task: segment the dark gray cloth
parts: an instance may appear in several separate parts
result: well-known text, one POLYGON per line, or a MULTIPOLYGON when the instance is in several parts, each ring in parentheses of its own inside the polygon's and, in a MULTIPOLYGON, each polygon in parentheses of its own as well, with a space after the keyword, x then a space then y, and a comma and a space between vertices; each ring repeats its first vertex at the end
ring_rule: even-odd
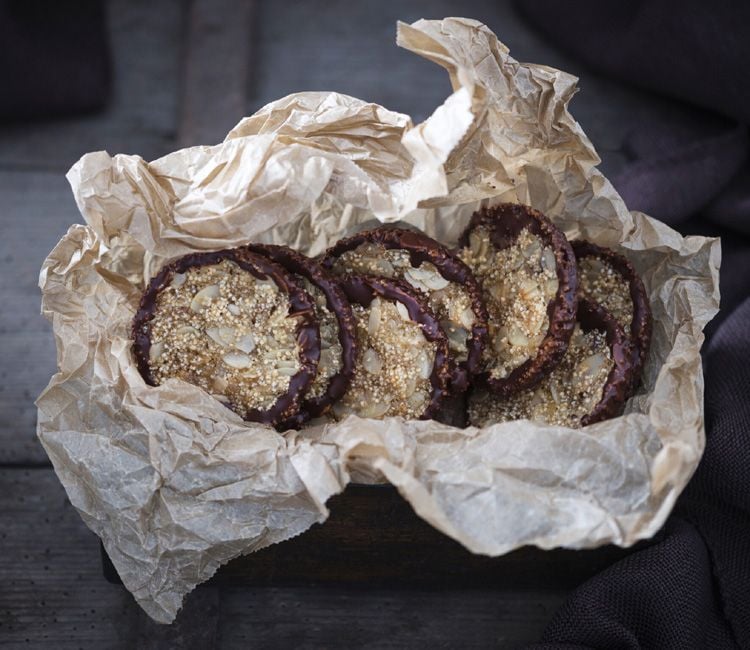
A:
POLYGON ((0 122, 25 122, 30 119, 57 118, 96 110, 104 107, 109 94, 111 79, 109 47, 106 28, 105 3, 100 0, 81 0, 71 3, 48 0, 0 0, 0 68, 4 85, 0 91, 0 122))
POLYGON ((745 32, 750 20, 750 3, 711 3, 659 0, 624 3, 605 3, 581 0, 573 4, 541 0, 517 2, 518 10, 553 42, 607 75, 686 102, 684 107, 663 124, 651 124, 631 134, 623 145, 632 162, 612 181, 632 209, 640 209, 685 233, 722 236, 721 311, 706 330, 708 341, 704 348, 707 447, 698 469, 664 528, 652 541, 579 587, 552 619, 536 649, 569 648, 721 649, 750 647, 750 168, 747 164, 750 115, 750 41, 745 32))

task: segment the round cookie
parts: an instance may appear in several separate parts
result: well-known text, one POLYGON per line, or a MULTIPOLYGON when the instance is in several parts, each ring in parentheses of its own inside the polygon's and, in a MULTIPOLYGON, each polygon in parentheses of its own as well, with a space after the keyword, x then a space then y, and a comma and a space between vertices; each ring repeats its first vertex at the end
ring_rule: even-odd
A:
POLYGON ((623 256, 610 249, 598 246, 588 241, 579 240, 570 242, 577 259, 579 284, 581 295, 588 299, 599 303, 614 316, 629 338, 633 348, 634 360, 634 388, 636 388, 641 376, 641 371, 650 346, 652 327, 652 316, 644 284, 629 261, 623 256))
POLYGON ((470 423, 475 426, 488 426, 497 422, 525 419, 574 428, 587 425, 619 415, 630 392, 634 367, 630 346, 623 330, 614 317, 596 303, 583 299, 579 302, 577 322, 567 350, 560 364, 536 386, 501 399, 484 388, 477 388, 470 397, 468 410, 470 423))
POLYGON ((577 283, 575 257, 565 235, 543 214, 527 206, 515 204, 503 204, 476 212, 459 240, 459 256, 472 270, 480 283, 488 314, 488 338, 478 379, 499 396, 507 396, 535 385, 558 364, 564 355, 575 324, 577 283))
POLYGON ((400 416, 406 419, 430 419, 437 416, 448 393, 451 370, 448 355, 447 339, 438 322, 419 293, 403 281, 372 276, 347 276, 341 279, 341 285, 350 301, 355 319, 359 349, 355 363, 355 370, 348 391, 332 408, 333 417, 339 421, 350 414, 377 419, 392 416, 400 416))
POLYGON ((167 265, 152 280, 143 295, 133 323, 133 350, 140 373, 149 385, 158 385, 170 378, 177 378, 194 384, 211 394, 246 420, 287 428, 299 411, 303 395, 315 377, 320 351, 320 337, 311 299, 289 273, 269 259, 246 251, 240 257, 234 249, 215 252, 189 254, 167 265))
POLYGON ((326 272, 318 262, 285 246, 256 244, 248 244, 238 251, 239 256, 246 250, 269 258, 296 276, 312 299, 316 318, 320 328, 321 351, 316 375, 304 397, 297 419, 297 426, 311 418, 319 417, 330 410, 332 404, 346 392, 354 371, 354 363, 357 353, 356 331, 353 312, 346 296, 336 280, 326 272))
POLYGON ((367 274, 404 280, 422 295, 438 319, 447 336, 452 367, 451 391, 455 393, 466 389, 472 375, 478 371, 487 335, 487 314, 482 300, 480 288, 470 269, 453 253, 438 242, 423 233, 394 227, 382 227, 361 232, 339 241, 326 252, 322 264, 337 275, 367 274))

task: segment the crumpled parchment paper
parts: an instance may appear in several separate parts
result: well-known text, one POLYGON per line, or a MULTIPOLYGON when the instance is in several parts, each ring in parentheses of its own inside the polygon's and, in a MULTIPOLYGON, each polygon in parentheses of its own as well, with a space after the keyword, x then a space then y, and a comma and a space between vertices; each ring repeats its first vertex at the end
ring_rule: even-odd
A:
POLYGON ((59 371, 39 398, 38 434, 69 497, 89 527, 100 536, 125 585, 153 619, 172 622, 185 595, 232 558, 293 537, 327 518, 326 500, 352 481, 386 480, 395 485, 420 516, 476 554, 499 555, 521 546, 588 548, 608 542, 626 546, 656 533, 697 465, 704 446, 703 385, 700 355, 703 327, 718 310, 719 241, 683 236, 645 215, 630 211, 596 166, 600 159, 566 106, 576 90, 576 78, 549 67, 517 63, 489 29, 476 21, 455 18, 398 25, 398 44, 447 68, 455 91, 425 122, 414 126, 408 116, 337 93, 296 93, 273 103, 240 122, 220 145, 188 148, 149 163, 134 155, 86 154, 67 174, 86 225, 73 225, 42 267, 43 314, 53 322, 59 371), (149 278, 168 260, 191 251, 237 246, 249 240, 289 244, 311 256, 368 220, 405 221, 452 245, 478 205, 517 200, 544 211, 570 235, 624 250, 644 277, 655 319, 653 343, 642 388, 621 417, 578 431, 520 421, 463 430, 429 421, 367 420, 352 416, 343 422, 285 434, 247 423, 194 386, 173 379, 158 388, 145 385, 130 354, 129 328, 140 294, 149 278))

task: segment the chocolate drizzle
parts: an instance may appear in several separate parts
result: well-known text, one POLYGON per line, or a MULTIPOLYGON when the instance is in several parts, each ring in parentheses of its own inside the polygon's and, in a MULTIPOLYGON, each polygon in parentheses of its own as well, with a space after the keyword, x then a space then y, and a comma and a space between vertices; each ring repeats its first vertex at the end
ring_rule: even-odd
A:
POLYGON ((427 420, 438 417, 442 406, 449 393, 449 385, 451 370, 448 354, 448 344, 447 339, 438 321, 419 293, 404 281, 366 275, 352 275, 341 278, 341 286, 350 301, 368 307, 375 297, 379 296, 389 301, 398 301, 406 307, 411 320, 420 325, 423 334, 427 340, 436 344, 435 357, 430 377, 431 391, 429 404, 419 419, 427 420))
POLYGON ((435 266, 440 275, 446 280, 460 285, 468 294, 475 320, 466 344, 467 348, 467 357, 465 361, 455 362, 449 352, 451 367, 451 392, 460 392, 466 390, 473 375, 479 371, 487 336, 487 311, 482 298, 481 289, 471 270, 457 255, 435 240, 421 232, 397 227, 385 226, 360 232, 339 241, 327 250, 322 260, 322 266, 331 270, 339 257, 346 252, 354 250, 364 243, 380 244, 387 249, 400 249, 407 252, 412 266, 416 268, 424 262, 428 262, 435 266))
POLYGON ((633 306, 633 316, 630 327, 629 337, 632 345, 634 369, 634 380, 633 391, 637 388, 640 379, 643 366, 650 347, 652 328, 652 316, 645 287, 632 264, 623 256, 610 249, 600 246, 584 240, 570 242, 577 259, 588 257, 595 257, 603 260, 610 266, 627 282, 633 306))
POLYGON ((311 418, 320 416, 327 412, 333 403, 343 396, 347 389, 354 371, 354 364, 357 354, 356 325, 349 301, 335 278, 330 275, 315 261, 285 246, 258 244, 248 244, 237 251, 240 257, 246 251, 265 256, 283 267, 291 273, 304 277, 324 293, 328 310, 335 315, 338 325, 338 338, 342 348, 341 369, 330 377, 325 393, 317 397, 306 397, 303 401, 299 413, 292 418, 296 420, 289 425, 297 428, 311 418))
POLYGON ((176 273, 183 273, 193 268, 218 264, 224 260, 231 261, 260 280, 271 279, 281 291, 287 294, 290 303, 289 316, 297 318, 297 343, 299 347, 300 370, 290 378, 289 388, 268 410, 248 409, 245 420, 276 426, 281 430, 288 427, 300 410, 302 398, 315 376, 320 353, 320 336, 311 298, 293 277, 281 266, 267 258, 247 251, 238 256, 238 250, 223 250, 214 252, 188 254, 167 265, 152 279, 142 297, 132 325, 133 351, 139 371, 148 385, 157 386, 149 365, 150 337, 150 321, 155 317, 157 296, 169 285, 176 273))
POLYGON ((492 244, 499 250, 509 247, 517 240, 522 230, 526 228, 546 245, 551 247, 555 256, 558 289, 556 295, 547 305, 548 329, 535 357, 530 358, 514 369, 505 378, 492 377, 489 371, 478 372, 478 379, 493 392, 505 398, 522 390, 534 387, 559 364, 566 351, 575 326, 578 280, 574 253, 564 234, 542 213, 528 206, 518 204, 506 203, 476 211, 459 239, 459 248, 469 247, 469 235, 475 228, 484 227, 489 229, 492 244))

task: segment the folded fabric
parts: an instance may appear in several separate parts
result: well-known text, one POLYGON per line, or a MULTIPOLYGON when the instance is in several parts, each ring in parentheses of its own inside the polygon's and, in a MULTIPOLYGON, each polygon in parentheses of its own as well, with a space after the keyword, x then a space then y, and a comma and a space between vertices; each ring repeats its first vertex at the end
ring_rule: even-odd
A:
POLYGON ((710 342, 704 347, 707 444, 703 460, 666 526, 652 541, 578 588, 557 613, 534 648, 750 648, 750 472, 750 287, 750 175, 747 126, 750 122, 750 44, 740 27, 750 22, 750 4, 661 1, 611 4, 582 0, 573 5, 545 0, 525 0, 516 7, 551 40, 606 75, 686 102, 674 110, 668 122, 645 124, 629 135, 622 148, 632 160, 613 181, 631 209, 643 210, 689 234, 721 235, 723 254, 721 277, 722 310, 706 331, 710 342))

